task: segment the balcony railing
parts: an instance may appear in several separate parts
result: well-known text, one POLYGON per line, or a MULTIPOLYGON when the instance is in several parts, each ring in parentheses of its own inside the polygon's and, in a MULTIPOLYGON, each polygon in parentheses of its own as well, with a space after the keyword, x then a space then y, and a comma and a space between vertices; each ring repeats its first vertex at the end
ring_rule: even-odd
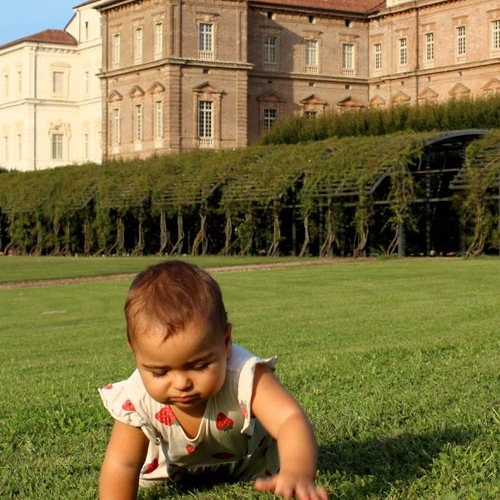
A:
POLYGON ((214 140, 213 138, 203 137, 204 138, 199 138, 199 148, 209 149, 213 149, 214 147, 214 140))
POLYGON ((214 58, 214 53, 213 51, 201 50, 198 53, 198 58, 201 60, 213 60, 214 58))
POLYGON ((270 71, 276 71, 278 70, 278 66, 277 62, 264 62, 264 69, 270 71))
POLYGON ((306 65, 305 68, 305 72, 309 74, 317 74, 319 70, 317 65, 306 65))

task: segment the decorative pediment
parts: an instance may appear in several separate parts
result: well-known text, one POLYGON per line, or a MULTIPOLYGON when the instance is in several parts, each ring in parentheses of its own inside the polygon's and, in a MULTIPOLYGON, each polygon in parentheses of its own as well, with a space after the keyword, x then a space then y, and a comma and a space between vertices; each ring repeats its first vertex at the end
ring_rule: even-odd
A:
POLYGON ((165 87, 162 83, 158 82, 154 82, 152 86, 148 89, 148 93, 153 94, 161 93, 165 92, 165 87))
POLYGON ((456 83, 449 92, 450 97, 465 97, 469 95, 471 91, 470 89, 461 83, 456 83))
POLYGON ((49 125, 49 135, 53 133, 61 133, 66 134, 70 136, 71 134, 71 124, 66 122, 62 122, 61 120, 56 120, 58 121, 50 122, 49 125))
POLYGON ((109 102, 113 102, 120 101, 124 98, 123 97, 117 90, 112 90, 109 94, 107 100, 109 102))
POLYGON ((500 89, 500 80, 497 78, 491 78, 482 88, 483 91, 498 92, 500 89))
POLYGON ((439 94, 435 91, 429 87, 425 87, 419 94, 418 98, 421 100, 428 101, 434 101, 438 99, 439 94))
POLYGON ((145 94, 144 90, 138 85, 134 85, 129 93, 129 97, 134 98, 143 97, 145 94))
POLYGON ((278 95, 272 92, 268 92, 258 97, 258 101, 262 103, 278 103, 285 102, 278 95))
POLYGON ((223 92, 208 82, 203 82, 203 83, 197 86, 193 87, 193 92, 197 93, 210 94, 220 94, 223 92))
POLYGON ((306 30, 304 31, 303 32, 303 39, 306 40, 318 40, 321 36, 323 33, 323 32, 316 30, 306 30))
POLYGON ((381 96, 377 95, 375 95, 370 101, 370 107, 373 108, 385 108, 386 102, 381 96))
POLYGON ((324 100, 319 98, 314 94, 312 94, 299 102, 303 105, 306 106, 326 106, 327 104, 328 103, 324 100))
POLYGON ((366 106, 359 100, 351 96, 348 96, 342 100, 338 102, 337 103, 337 107, 338 106, 345 109, 356 109, 365 108, 366 106))
POLYGON ((405 105, 410 103, 411 97, 407 94, 401 91, 398 91, 392 98, 392 103, 395 105, 405 105))
POLYGON ((71 67, 71 65, 64 61, 55 61, 50 63, 50 68, 63 69, 70 69, 71 67))

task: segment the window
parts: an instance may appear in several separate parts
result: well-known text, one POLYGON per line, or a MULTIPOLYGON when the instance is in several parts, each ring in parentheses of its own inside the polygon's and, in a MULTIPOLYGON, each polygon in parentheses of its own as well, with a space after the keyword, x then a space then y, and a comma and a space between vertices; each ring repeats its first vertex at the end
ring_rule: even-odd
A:
POLYGON ((83 158, 85 161, 89 159, 89 134, 85 133, 83 137, 83 154, 84 158, 83 158))
POLYGON ((213 23, 199 23, 199 59, 214 59, 213 50, 213 23))
POLYGON ((84 26, 84 32, 85 40, 88 40, 89 38, 89 22, 87 21, 85 21, 84 26))
POLYGON ((112 64, 117 65, 115 64, 119 64, 120 60, 121 50, 121 38, 119 33, 115 33, 114 35, 113 33, 112 44, 112 64))
POLYGON ((263 111, 263 127, 265 132, 269 131, 275 123, 277 119, 277 109, 275 108, 265 108, 263 111))
POLYGON ((500 50, 500 20, 494 20, 491 24, 491 42, 492 50, 500 50))
POLYGON ((311 72, 316 73, 318 70, 318 51, 317 53, 318 44, 317 40, 306 40, 305 45, 305 60, 306 72, 311 72))
POLYGON ((142 27, 136 27, 135 31, 134 48, 134 57, 136 61, 138 61, 142 60, 143 54, 143 31, 142 27))
POLYGON ((119 146, 120 142, 120 113, 119 109, 116 108, 112 110, 112 142, 113 146, 119 146))
POLYGON ((84 74, 84 90, 85 94, 88 94, 90 89, 90 76, 89 71, 85 71, 84 74))
POLYGON ((399 41, 399 66, 406 66, 407 64, 407 39, 405 38, 400 38, 399 41))
POLYGON ((4 86, 3 91, 4 97, 6 100, 9 96, 9 76, 8 74, 4 74, 3 82, 4 86))
POLYGON ((460 26, 456 28, 456 40, 457 46, 456 44, 457 55, 465 55, 466 51, 466 30, 465 26, 460 26))
POLYGON ((143 105, 139 104, 135 106, 135 141, 140 143, 143 139, 143 115, 142 110, 143 112, 142 106, 143 105))
POLYGON ((20 161, 22 160, 22 136, 21 134, 17 134, 17 160, 20 161))
POLYGON ((8 136, 4 136, 3 139, 4 144, 3 145, 4 161, 7 162, 9 161, 9 138, 8 136))
POLYGON ((199 141, 200 147, 213 147, 213 105, 212 101, 201 100, 199 101, 198 120, 198 129, 199 141))
POLYGON ((161 101, 156 101, 155 104, 155 139, 159 139, 163 138, 163 102, 161 101))
POLYGON ((53 134, 52 137, 52 156, 51 154, 52 159, 57 160, 61 160, 63 157, 63 134, 53 134))
POLYGON ((317 111, 313 110, 307 110, 304 112, 304 116, 309 119, 315 119, 317 116, 317 111))
POLYGON ((375 44, 374 45, 374 68, 378 70, 382 69, 382 45, 381 43, 377 43, 375 44))
POLYGON ((154 26, 154 53, 156 58, 159 58, 163 56, 163 25, 161 22, 157 22, 154 26))
POLYGON ((425 61, 430 62, 434 60, 434 35, 433 31, 425 34, 425 61))
POLYGON ((265 35, 263 42, 264 46, 263 56, 264 69, 271 70, 276 70, 278 66, 278 54, 277 50, 278 44, 278 38, 275 36, 265 35))
POLYGON ((350 75, 354 74, 354 45, 351 43, 342 43, 342 73, 345 75, 350 75))
POLYGON ((52 88, 53 94, 61 95, 63 93, 63 89, 64 73, 59 71, 54 71, 52 77, 53 75, 52 88))

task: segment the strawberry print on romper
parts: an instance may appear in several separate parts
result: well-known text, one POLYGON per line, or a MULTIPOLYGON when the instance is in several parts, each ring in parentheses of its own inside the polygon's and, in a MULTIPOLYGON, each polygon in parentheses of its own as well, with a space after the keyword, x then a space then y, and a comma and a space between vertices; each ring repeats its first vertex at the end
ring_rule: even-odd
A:
POLYGON ((234 423, 233 420, 221 412, 219 412, 216 418, 216 426, 218 430, 223 431, 230 431, 233 427, 234 423))
POLYGON ((128 411, 136 411, 134 406, 130 399, 128 399, 123 403, 122 408, 123 410, 128 411))
POLYGON ((158 468, 159 463, 158 459, 155 458, 152 462, 144 466, 141 472, 143 473, 141 474, 148 474, 152 472, 158 468))
POLYGON ((155 414, 155 418, 164 425, 171 426, 176 422, 176 417, 170 406, 166 405, 168 406, 165 406, 159 411, 155 414))

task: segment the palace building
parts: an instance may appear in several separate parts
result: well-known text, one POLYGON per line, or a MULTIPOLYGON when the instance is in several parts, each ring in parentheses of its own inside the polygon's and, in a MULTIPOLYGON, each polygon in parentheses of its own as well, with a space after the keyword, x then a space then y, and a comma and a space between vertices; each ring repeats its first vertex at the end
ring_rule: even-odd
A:
POLYGON ((75 6, 75 15, 64 32, 52 33, 53 39, 46 41, 30 37, 0 47, 0 69, 3 79, 0 91, 0 166, 27 170, 73 163, 175 154, 199 148, 215 149, 238 148, 252 144, 278 120, 294 115, 311 117, 373 107, 386 108, 395 105, 413 105, 489 95, 500 91, 500 5, 497 0, 92 0, 75 6))
POLYGON ((251 144, 278 120, 294 114, 312 117, 325 113, 365 108, 440 101, 491 94, 500 90, 500 6, 496 0, 386 0, 126 0, 110 0, 97 7, 102 16, 103 52, 102 80, 103 84, 103 148, 106 158, 144 157, 153 154, 172 154, 197 148, 236 148, 251 144))
POLYGON ((39 170, 59 166, 92 162, 98 163, 102 160, 101 113, 101 83, 97 75, 100 71, 102 54, 100 19, 99 13, 93 8, 100 0, 94 0, 75 8, 75 12, 64 30, 50 29, 18 39, 0 46, 0 168, 26 170, 39 170))

